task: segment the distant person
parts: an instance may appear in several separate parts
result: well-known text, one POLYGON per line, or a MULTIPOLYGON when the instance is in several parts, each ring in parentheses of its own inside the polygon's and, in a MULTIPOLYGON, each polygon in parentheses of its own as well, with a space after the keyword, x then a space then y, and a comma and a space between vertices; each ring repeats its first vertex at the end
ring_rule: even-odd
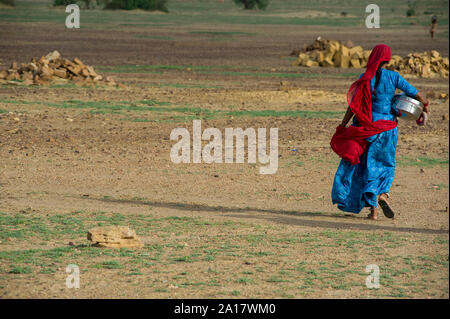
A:
MULTIPOLYGON (((422 97, 420 93, 396 72, 381 68, 391 59, 391 51, 388 46, 381 44, 374 47, 370 55, 365 73, 356 81, 352 84, 347 94, 348 108, 342 122, 337 128, 330 144, 332 148, 342 159, 335 175, 332 191, 332 204, 337 204, 339 209, 346 212, 359 213, 365 206, 370 208, 369 219, 376 220, 378 216, 377 201, 386 217, 393 218, 394 212, 388 203, 389 193, 394 177, 396 148, 398 137, 397 116, 401 116, 400 111, 390 105, 397 89, 401 89, 408 96, 414 97, 425 105, 424 112, 428 113, 428 100, 422 97), (352 117, 354 122, 351 126, 345 127, 352 117)), ((423 112, 416 124, 423 125, 426 118, 423 112)))
POLYGON ((437 25, 437 16, 433 15, 435 16, 432 16, 431 21, 431 25, 430 30, 431 38, 434 39, 434 37, 437 25))

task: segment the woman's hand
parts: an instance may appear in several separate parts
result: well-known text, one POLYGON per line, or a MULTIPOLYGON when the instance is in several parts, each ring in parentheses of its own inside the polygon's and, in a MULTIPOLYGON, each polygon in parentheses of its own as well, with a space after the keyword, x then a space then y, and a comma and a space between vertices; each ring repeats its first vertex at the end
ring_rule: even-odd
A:
POLYGON ((426 123, 428 119, 428 112, 422 112, 420 116, 419 115, 419 119, 416 120, 417 125, 422 126, 424 126, 426 123))
POLYGON ((353 116, 353 112, 351 111, 350 107, 348 107, 345 114, 343 119, 340 125, 338 126, 341 126, 345 128, 347 124, 353 116))
POLYGON ((429 109, 428 107, 429 103, 429 102, 426 98, 425 100, 424 107, 423 111, 419 117, 419 119, 415 122, 420 126, 424 126, 426 123, 428 119, 429 109))
POLYGON ((416 121, 416 123, 420 126, 421 126, 425 125, 428 119, 429 111, 429 101, 428 99, 424 97, 418 92, 416 96, 416 97, 424 106, 423 111, 419 117, 416 121))
POLYGON ((424 111, 425 113, 429 113, 429 107, 428 109, 429 103, 429 102, 427 99, 425 104, 424 102, 424 111))

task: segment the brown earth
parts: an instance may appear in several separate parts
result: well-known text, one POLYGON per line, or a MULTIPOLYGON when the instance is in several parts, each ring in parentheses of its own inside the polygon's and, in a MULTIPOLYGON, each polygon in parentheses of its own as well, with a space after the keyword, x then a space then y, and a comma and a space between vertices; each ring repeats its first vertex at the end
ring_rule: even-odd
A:
MULTIPOLYGON (((112 73, 126 88, 90 88, 0 87, 0 125, 0 212, 31 211, 28 216, 45 218, 54 214, 72 215, 74 211, 117 213, 125 215, 150 212, 155 219, 175 216, 200 218, 211 223, 242 222, 252 225, 234 229, 215 227, 205 231, 201 226, 181 235, 170 233, 166 239, 156 233, 138 234, 146 246, 174 239, 194 249, 224 236, 237 245, 244 245, 239 236, 263 230, 268 237, 289 234, 296 238, 322 232, 358 232, 380 236, 387 233, 407 238, 403 246, 380 248, 385 257, 439 255, 447 259, 431 273, 423 273, 424 289, 407 291, 406 296, 416 298, 433 297, 448 298, 448 113, 448 103, 436 98, 430 102, 431 116, 428 126, 421 128, 410 122, 400 122, 397 156, 400 161, 391 193, 391 203, 397 214, 393 221, 381 215, 377 222, 366 220, 366 212, 356 215, 340 213, 331 203, 330 190, 339 159, 329 148, 329 140, 343 115, 332 115, 327 118, 263 117, 232 117, 203 119, 201 127, 216 127, 223 131, 227 127, 279 127, 279 168, 275 175, 259 175, 259 164, 175 164, 170 161, 170 131, 176 127, 186 127, 192 133, 192 120, 180 121, 169 112, 160 114, 129 110, 95 114, 90 109, 54 107, 70 100, 105 102, 156 100, 180 107, 187 106, 215 110, 251 111, 266 110, 345 111, 345 92, 355 77, 337 77, 345 71, 300 69, 302 73, 321 74, 321 78, 280 78, 276 73, 296 73, 299 68, 290 66, 290 61, 284 59, 293 49, 309 43, 318 35, 344 41, 350 39, 366 48, 381 41, 392 45, 392 51, 398 54, 435 49, 448 57, 448 39, 412 42, 406 34, 415 34, 417 30, 379 30, 379 37, 367 37, 358 30, 311 27, 272 26, 259 30, 264 36, 240 37, 238 41, 209 41, 183 33, 174 27, 161 28, 158 34, 173 37, 174 41, 133 39, 128 35, 141 29, 129 27, 116 32, 85 30, 71 34, 71 41, 67 41, 65 32, 49 32, 55 26, 42 24, 43 32, 33 33, 25 24, 2 24, 5 37, 0 45, 1 59, 6 64, 13 60, 22 61, 58 49, 65 57, 78 57, 94 67, 128 64, 234 66, 238 68, 255 67, 259 73, 275 73, 268 77, 225 74, 225 67, 210 75, 194 69, 164 70, 160 73, 112 73), (443 164, 428 163, 422 158, 445 159, 443 164), (444 238, 445 245, 433 245, 435 238, 444 238)), ((263 242, 255 246, 273 253, 282 250, 287 255, 271 256, 243 265, 239 255, 227 255, 210 262, 168 264, 162 267, 168 274, 144 273, 146 279, 159 282, 156 286, 142 286, 139 279, 129 279, 112 270, 89 270, 82 278, 91 288, 68 292, 63 286, 65 264, 57 264, 59 271, 53 275, 25 275, 1 274, 1 298, 95 297, 176 298, 238 296, 229 291, 240 290, 239 297, 329 297, 334 298, 376 296, 359 287, 343 290, 333 288, 311 289, 306 295, 295 290, 296 278, 279 288, 288 295, 279 292, 272 281, 264 281, 255 268, 264 264, 266 273, 278 273, 283 267, 300 261, 349 264, 357 258, 364 265, 371 263, 373 255, 366 255, 364 249, 356 253, 341 254, 333 247, 319 247, 320 255, 307 254, 301 245, 278 249, 263 242), (193 282, 209 276, 212 269, 218 271, 217 277, 222 287, 206 286, 188 289, 171 284, 172 276, 181 272, 189 273, 193 282), (252 280, 263 284, 238 284, 229 277, 243 271, 243 267, 257 273, 252 280)), ((0 251, 66 246, 69 240, 85 244, 85 237, 66 235, 42 245, 38 241, 11 240, 0 243, 0 251)), ((448 93, 448 81, 441 79, 409 79, 410 83, 426 93, 448 93)), ((411 282, 411 278, 402 275, 398 285, 411 282)), ((0 260, 2 270, 10 267, 6 261, 0 260)), ((89 260, 80 266, 88 268, 89 260)))

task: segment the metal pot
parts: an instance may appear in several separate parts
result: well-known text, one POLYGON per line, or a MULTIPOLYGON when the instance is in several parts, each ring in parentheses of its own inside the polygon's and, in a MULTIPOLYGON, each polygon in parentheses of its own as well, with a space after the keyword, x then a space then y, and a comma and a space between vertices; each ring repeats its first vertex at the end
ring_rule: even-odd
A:
POLYGON ((419 101, 413 98, 409 97, 404 94, 396 94, 393 99, 392 106, 397 108, 402 113, 402 117, 406 119, 417 120, 420 116, 424 109, 424 105, 419 101))

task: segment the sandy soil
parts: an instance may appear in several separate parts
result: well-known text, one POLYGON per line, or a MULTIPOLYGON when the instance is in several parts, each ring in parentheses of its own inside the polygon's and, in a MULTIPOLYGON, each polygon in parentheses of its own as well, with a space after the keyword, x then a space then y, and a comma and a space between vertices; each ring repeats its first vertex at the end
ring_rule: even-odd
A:
MULTIPOLYGON (((282 234, 300 238, 306 234, 314 234, 330 246, 316 247, 320 255, 308 254, 301 244, 279 247, 260 242, 255 247, 271 252, 282 251, 287 255, 268 256, 262 261, 243 263, 242 255, 225 255, 210 262, 163 264, 159 270, 168 270, 168 274, 142 271, 153 284, 142 285, 140 279, 129 279, 114 270, 89 270, 83 277, 89 288, 69 292, 63 287, 65 263, 57 263, 55 275, 34 273, 14 275, 8 272, 11 262, 0 258, 3 271, 0 280, 2 297, 157 297, 171 298, 208 297, 361 297, 378 296, 361 286, 342 290, 332 286, 298 289, 299 284, 295 278, 283 283, 263 279, 282 270, 284 266, 304 261, 312 265, 318 260, 326 264, 339 263, 348 265, 359 258, 364 266, 376 255, 366 255, 363 248, 353 253, 333 246, 337 239, 320 235, 324 232, 355 233, 376 236, 398 236, 401 246, 390 247, 389 239, 375 244, 387 258, 442 255, 444 259, 429 273, 422 272, 416 282, 424 288, 404 292, 406 297, 448 297, 448 103, 437 98, 438 93, 448 93, 448 81, 443 79, 410 79, 411 83, 426 93, 435 92, 429 125, 421 129, 411 122, 400 122, 396 177, 391 192, 391 203, 397 214, 393 221, 381 216, 377 222, 367 220, 365 211, 357 215, 340 213, 331 203, 331 185, 339 160, 329 147, 329 141, 342 115, 338 114, 316 118, 234 116, 202 119, 202 127, 217 127, 222 131, 227 127, 277 127, 279 131, 279 168, 275 175, 258 174, 259 164, 175 164, 170 161, 170 131, 176 127, 185 127, 192 133, 192 121, 172 119, 173 112, 152 113, 126 109, 115 112, 92 112, 91 108, 63 108, 64 101, 105 102, 117 103, 150 100, 169 103, 171 107, 197 107, 211 110, 256 111, 260 110, 291 111, 344 112, 345 95, 353 77, 337 77, 346 70, 294 69, 285 58, 294 49, 309 43, 317 35, 346 40, 369 47, 380 40, 391 45, 396 54, 436 49, 448 56, 448 39, 412 42, 401 30, 380 31, 379 39, 367 38, 358 31, 313 27, 271 26, 257 31, 265 36, 240 36, 238 41, 205 41, 170 27, 162 28, 158 34, 173 37, 175 41, 130 38, 129 32, 143 32, 142 28, 127 27, 118 32, 83 30, 72 35, 72 41, 65 41, 67 31, 49 32, 54 26, 31 36, 32 30, 23 24, 6 24, 0 49, 2 62, 25 61, 57 48, 67 57, 77 56, 87 63, 97 66, 130 64, 232 66, 239 68, 254 67, 260 72, 297 72, 321 74, 322 78, 292 78, 245 76, 215 73, 207 74, 194 70, 165 70, 161 73, 111 73, 125 88, 90 88, 0 87, 0 142, 0 211, 10 213, 26 212, 25 217, 48 218, 53 214, 73 215, 74 210, 89 220, 92 212, 118 213, 128 216, 150 212, 155 219, 173 216, 196 218, 226 226, 205 229, 200 226, 182 234, 159 237, 158 232, 140 232, 144 242, 149 246, 175 239, 193 249, 224 236, 234 244, 247 247, 248 242, 239 237, 261 232, 276 239, 282 234), (192 283, 210 275, 214 268, 220 285, 176 289, 171 277, 182 272, 190 273, 192 283), (244 271, 243 267, 251 268, 254 276, 249 284, 237 283, 229 277, 244 271), (268 261, 264 270, 265 277, 254 269, 268 261), (227 222, 239 223, 237 228, 227 228, 227 222), (438 239, 444 241, 440 246, 433 243, 438 239)), ((67 245, 68 241, 86 245, 85 237, 66 234, 44 243, 41 235, 2 241, 0 250, 4 252, 36 248, 53 248, 67 245)), ((402 274, 394 284, 405 288, 412 278, 402 274)), ((385 296, 400 297, 386 287, 385 296)), ((412 34, 418 31, 411 27, 407 32, 412 34)))

